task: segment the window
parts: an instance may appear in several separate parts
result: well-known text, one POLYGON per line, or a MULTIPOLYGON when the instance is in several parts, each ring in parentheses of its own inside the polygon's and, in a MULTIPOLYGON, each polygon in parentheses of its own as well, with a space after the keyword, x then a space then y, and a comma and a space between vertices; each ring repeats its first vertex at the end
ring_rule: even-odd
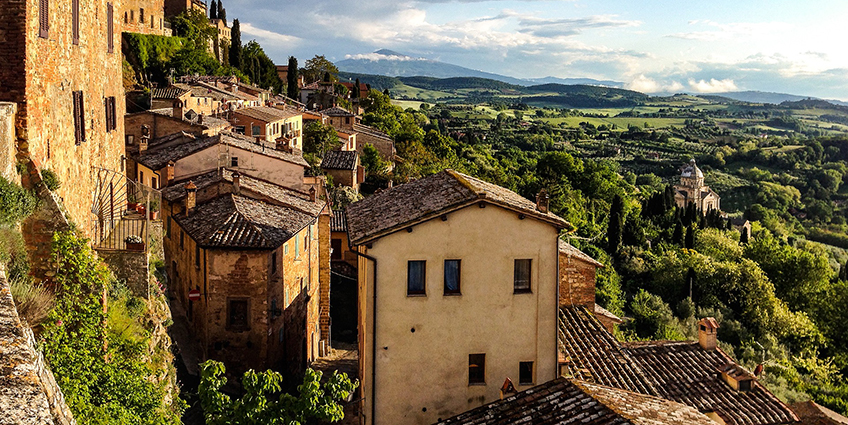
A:
POLYGON ((139 23, 143 23, 145 22, 144 9, 142 8, 140 8, 139 13, 139 23))
POLYGON ((107 3, 107 11, 106 15, 107 23, 107 53, 114 53, 114 38, 113 15, 113 7, 112 3, 107 3))
POLYGON ((270 272, 272 276, 276 275, 277 273, 277 252, 275 251, 271 253, 270 264, 270 272))
POLYGON ((144 184, 144 173, 143 171, 139 171, 139 183, 144 184))
POLYGON ((151 187, 154 189, 159 189, 158 184, 158 179, 155 177, 151 177, 151 187))
POLYGON ((446 295, 461 294, 460 286, 461 264, 461 260, 445 260, 444 265, 444 294, 446 295))
POLYGON ((195 267, 199 269, 201 265, 201 251, 200 246, 196 244, 195 247, 195 267))
POLYGON ((331 239, 331 248, 332 252, 331 257, 332 260, 342 260, 342 243, 341 239, 331 239))
POLYGON ((169 239, 171 235, 171 225, 172 221, 171 216, 168 216, 168 219, 166 225, 166 235, 169 239))
POLYGON ((251 135, 254 136, 261 135, 261 127, 257 125, 253 125, 252 127, 252 131, 251 135))
POLYGON ((79 0, 72 0, 72 41, 74 45, 79 45, 80 37, 79 2, 79 0))
POLYGON ((75 135, 75 141, 76 145, 79 145, 86 140, 85 129, 85 120, 84 97, 82 91, 73 91, 73 111, 75 135))
POLYGON ((109 132, 116 130, 117 126, 116 101, 114 96, 111 96, 104 99, 106 123, 106 131, 109 132))
POLYGON ((534 381, 533 376, 533 362, 532 361, 528 362, 519 362, 519 385, 532 385, 534 381))
POLYGON ((238 167, 239 165, 238 157, 231 157, 231 167, 238 167))
POLYGON ((39 38, 48 38, 49 34, 49 0, 39 0, 39 38))
POLYGON ((407 294, 408 296, 413 295, 425 295, 426 293, 425 287, 426 267, 426 261, 408 261, 408 271, 407 294))
POLYGON ((514 266, 514 293, 524 293, 531 292, 531 264, 532 260, 528 259, 516 259, 514 266))
POLYGON ((184 233, 181 228, 180 233, 180 248, 183 249, 184 249, 184 233))
POLYGON ((295 237, 295 258, 298 258, 300 255, 300 249, 299 238, 295 237))
POLYGON ((248 300, 244 299, 230 299, 228 301, 227 324, 228 328, 242 330, 249 328, 249 317, 248 300))
POLYGON ((485 354, 469 354, 469 364, 468 368, 469 372, 468 377, 468 381, 469 385, 485 385, 485 354))
POLYGON ((285 245, 284 243, 284 255, 288 255, 289 251, 287 242, 285 245))
POLYGON ((134 12, 134 10, 131 10, 130 13, 130 21, 133 22, 134 22, 135 17, 134 12))

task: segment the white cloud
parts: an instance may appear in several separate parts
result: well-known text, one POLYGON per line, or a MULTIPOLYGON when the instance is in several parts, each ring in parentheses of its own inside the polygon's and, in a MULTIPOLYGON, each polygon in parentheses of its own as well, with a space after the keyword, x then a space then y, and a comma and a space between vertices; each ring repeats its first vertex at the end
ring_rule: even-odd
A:
POLYGON ((670 93, 682 91, 684 87, 683 85, 676 81, 672 81, 663 83, 644 75, 640 75, 625 85, 625 88, 644 93, 670 93))
POLYGON ((259 28, 247 22, 241 23, 240 21, 240 31, 245 34, 270 42, 270 44, 294 44, 300 41, 300 38, 294 36, 282 34, 259 28))
POLYGON ((393 61, 427 61, 427 58, 406 56, 407 55, 388 55, 375 52, 363 54, 345 55, 345 59, 361 60, 376 61, 384 60, 393 61))
POLYGON ((713 78, 708 81, 704 79, 699 80, 691 79, 688 80, 689 87, 692 91, 700 93, 719 93, 724 92, 737 91, 738 88, 732 79, 718 80, 713 78))

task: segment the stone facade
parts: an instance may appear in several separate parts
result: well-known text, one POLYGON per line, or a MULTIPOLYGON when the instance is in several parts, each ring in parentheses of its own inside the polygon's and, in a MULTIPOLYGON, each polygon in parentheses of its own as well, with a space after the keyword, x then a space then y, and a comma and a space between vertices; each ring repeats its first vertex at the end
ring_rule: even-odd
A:
POLYGON ((586 306, 590 311, 594 311, 595 303, 596 272, 599 265, 582 258, 561 250, 559 256, 560 279, 559 302, 559 306, 575 306, 579 305, 586 306))
POLYGON ((149 264, 149 257, 147 252, 123 251, 114 251, 98 250, 98 255, 109 267, 113 272, 118 280, 124 281, 126 285, 132 292, 136 296, 148 299, 150 296, 150 290, 148 270, 149 264))
POLYGON ((320 341, 318 351, 320 356, 324 356, 329 348, 331 340, 330 326, 331 326, 330 310, 331 276, 331 257, 330 224, 331 216, 326 213, 322 213, 318 220, 318 227, 317 231, 319 251, 319 311, 320 341))
POLYGON ((15 118, 18 106, 14 103, 0 103, 0 175, 7 180, 19 184, 21 183, 20 175, 16 172, 17 155, 15 126, 15 118))
POLYGON ((132 136, 127 138, 127 144, 132 139, 132 145, 137 145, 142 136, 142 126, 147 126, 150 130, 150 136, 151 140, 171 135, 180 132, 185 132, 197 135, 211 136, 217 134, 229 125, 222 121, 208 122, 205 124, 196 124, 177 118, 162 115, 150 112, 140 112, 125 116, 125 136, 132 136))
POLYGON ((20 424, 77 425, 66 403, 62 393, 37 346, 32 330, 19 318, 4 272, 0 268, 0 358, 4 364, 0 371, 0 424, 5 425, 20 424))
POLYGON ((191 9, 197 10, 206 13, 207 8, 206 3, 200 0, 165 0, 164 5, 165 15, 168 17, 174 16, 191 9))
POLYGON ((674 186, 675 192, 675 201, 677 206, 681 208, 686 208, 689 204, 693 204, 697 210, 705 212, 713 209, 720 210, 720 196, 704 184, 704 175, 693 158, 688 164, 681 167, 680 184, 674 186))
POLYGON ((164 19, 164 4, 163 0, 122 0, 120 17, 122 24, 122 30, 127 32, 165 36, 172 36, 172 31, 164 19))

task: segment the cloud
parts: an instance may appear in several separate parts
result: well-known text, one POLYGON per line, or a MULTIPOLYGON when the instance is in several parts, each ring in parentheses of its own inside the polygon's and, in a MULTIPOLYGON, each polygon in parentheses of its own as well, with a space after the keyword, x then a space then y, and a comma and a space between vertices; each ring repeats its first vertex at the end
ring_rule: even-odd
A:
POLYGON ((609 15, 596 15, 582 18, 554 19, 539 18, 534 16, 522 16, 519 20, 519 31, 532 34, 541 37, 554 37, 578 35, 589 29, 634 27, 641 25, 641 21, 633 21, 617 19, 613 16, 609 15))
POLYGON ((689 25, 707 26, 715 29, 702 31, 680 32, 666 35, 666 37, 688 40, 705 41, 732 41, 744 39, 761 38, 767 38, 787 31, 792 29, 792 25, 782 22, 767 22, 753 23, 747 22, 725 23, 724 24, 708 20, 696 20, 689 21, 689 25))
POLYGON ((693 91, 699 93, 720 93, 724 92, 737 91, 738 88, 733 80, 729 79, 720 80, 714 79, 710 79, 709 81, 702 79, 698 81, 694 79, 688 79, 689 88, 693 91))
POLYGON ((682 91, 685 87, 677 81, 672 81, 665 83, 659 82, 642 74, 625 85, 625 88, 644 93, 673 93, 682 91))
POLYGON ((248 22, 240 23, 240 31, 245 34, 264 40, 273 44, 288 44, 286 45, 294 44, 300 41, 299 37, 277 33, 257 27, 248 22))
POLYGON ((383 60, 394 61, 427 61, 427 58, 419 57, 414 57, 403 55, 389 55, 375 52, 363 54, 345 55, 345 59, 377 61, 383 60))

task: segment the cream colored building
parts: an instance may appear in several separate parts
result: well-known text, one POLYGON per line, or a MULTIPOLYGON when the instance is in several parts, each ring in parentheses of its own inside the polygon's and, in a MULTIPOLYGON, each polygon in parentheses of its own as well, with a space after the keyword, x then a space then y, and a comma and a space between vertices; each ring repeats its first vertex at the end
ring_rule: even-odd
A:
POLYGON ((675 192, 675 200, 677 207, 684 208, 689 204, 694 204, 697 209, 705 212, 713 209, 720 210, 720 196, 704 184, 704 174, 697 166, 695 160, 691 159, 689 163, 681 168, 680 184, 674 186, 675 192))
POLYGON ((537 204, 508 190, 450 170, 390 189, 348 206, 347 221, 351 244, 359 254, 359 337, 363 424, 428 424, 499 399, 501 387, 508 377, 519 391, 557 377, 558 243, 559 231, 571 225, 547 211, 547 201, 537 204))

